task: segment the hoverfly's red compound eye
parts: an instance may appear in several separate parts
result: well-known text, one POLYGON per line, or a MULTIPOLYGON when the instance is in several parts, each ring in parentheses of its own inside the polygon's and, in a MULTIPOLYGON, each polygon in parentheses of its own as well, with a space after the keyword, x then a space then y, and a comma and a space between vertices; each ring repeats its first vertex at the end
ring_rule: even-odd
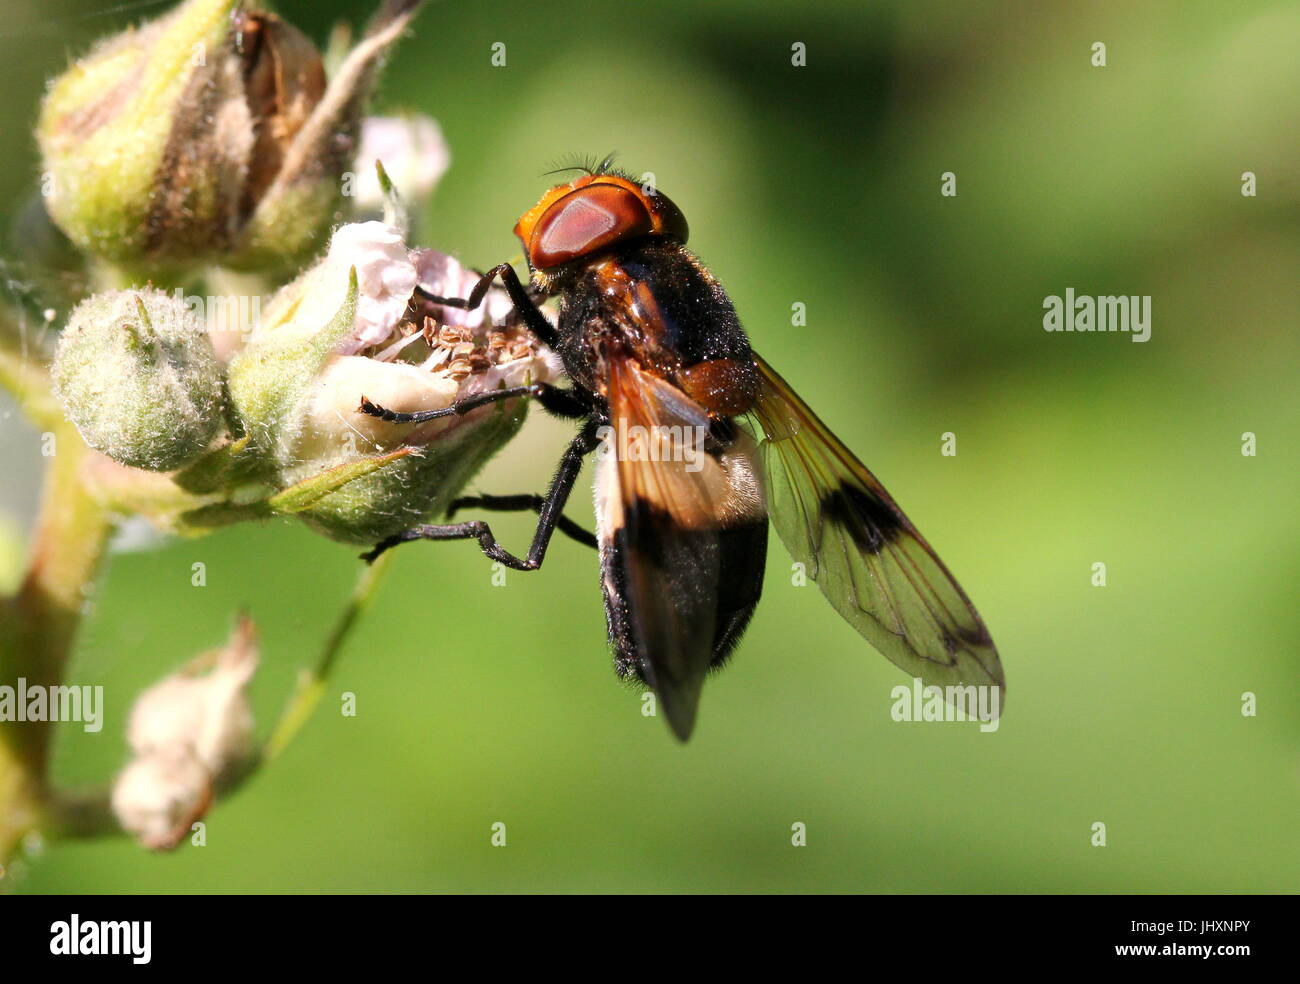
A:
POLYGON ((649 233, 652 228, 652 220, 641 199, 633 193, 617 185, 605 184, 592 184, 567 195, 550 207, 537 223, 528 246, 534 265, 540 268, 550 268, 598 251, 620 241, 649 233))
POLYGON ((663 235, 684 243, 688 232, 686 222, 679 209, 665 196, 616 175, 584 176, 574 182, 551 189, 516 225, 515 232, 524 244, 531 266, 535 269, 548 269, 601 252, 620 242, 647 235, 663 235))

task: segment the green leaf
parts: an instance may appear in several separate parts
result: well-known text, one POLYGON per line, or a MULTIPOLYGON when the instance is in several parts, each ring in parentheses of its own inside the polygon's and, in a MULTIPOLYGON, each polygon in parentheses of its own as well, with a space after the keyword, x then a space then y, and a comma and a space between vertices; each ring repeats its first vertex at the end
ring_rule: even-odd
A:
POLYGON ((245 504, 229 502, 215 503, 182 513, 178 518, 180 528, 178 532, 198 532, 242 522, 269 518, 273 514, 265 499, 245 504))
POLYGON ((309 509, 328 496, 337 492, 350 483, 371 474, 412 454, 417 453, 416 449, 407 447, 382 455, 335 467, 296 484, 271 497, 267 502, 269 509, 280 514, 292 514, 309 509))
POLYGON ((409 211, 404 200, 391 180, 381 161, 377 159, 375 165, 379 184, 384 197, 383 218, 385 223, 396 228, 405 239, 410 229, 409 211))

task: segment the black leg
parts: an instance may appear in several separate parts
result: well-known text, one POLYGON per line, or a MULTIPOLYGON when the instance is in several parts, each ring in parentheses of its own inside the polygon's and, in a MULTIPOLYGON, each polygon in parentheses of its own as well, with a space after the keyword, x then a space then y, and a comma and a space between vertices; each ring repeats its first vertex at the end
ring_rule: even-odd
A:
MULTIPOLYGON (((529 511, 540 513, 546 502, 546 497, 536 494, 519 494, 510 496, 484 495, 465 497, 455 500, 448 509, 447 515, 450 520, 457 511, 466 508, 475 508, 491 511, 508 512, 529 511)), ((556 529, 578 542, 594 549, 599 548, 596 536, 562 514, 557 521, 556 529)))
POLYGON ((442 306, 468 310, 476 310, 483 301, 494 280, 499 276, 517 312, 531 332, 546 345, 553 348, 558 344, 555 329, 538 308, 533 298, 519 280, 512 266, 507 263, 501 263, 484 274, 466 299, 441 297, 433 294, 417 285, 415 292, 431 302, 442 306))
MULTIPOLYGON (((547 299, 548 295, 546 291, 530 282, 524 284, 524 290, 532 304, 536 306, 541 304, 547 299)), ((423 288, 417 285, 416 292, 427 299, 436 297, 423 288)), ((505 287, 494 283, 488 290, 495 290, 506 291, 505 287)), ((486 272, 478 268, 473 268, 473 272, 480 277, 486 276, 486 272)), ((458 304, 450 306, 461 306, 458 304)))
POLYGON ((500 546, 486 521, 474 521, 455 524, 417 526, 384 540, 361 558, 370 563, 387 550, 401 543, 424 539, 435 540, 477 539, 484 554, 491 559, 515 570, 528 571, 541 567, 550 540, 561 519, 564 506, 581 469, 583 458, 600 443, 596 434, 598 423, 593 420, 587 424, 566 449, 540 509, 539 521, 527 557, 520 559, 500 546))
POLYGON ((586 404, 571 390, 559 388, 547 383, 538 383, 530 385, 506 388, 475 395, 458 401, 442 409, 407 413, 393 411, 373 403, 363 395, 358 411, 390 422, 407 423, 418 423, 450 416, 459 416, 494 402, 525 396, 537 399, 547 411, 564 418, 579 418, 588 416, 590 411, 586 404))

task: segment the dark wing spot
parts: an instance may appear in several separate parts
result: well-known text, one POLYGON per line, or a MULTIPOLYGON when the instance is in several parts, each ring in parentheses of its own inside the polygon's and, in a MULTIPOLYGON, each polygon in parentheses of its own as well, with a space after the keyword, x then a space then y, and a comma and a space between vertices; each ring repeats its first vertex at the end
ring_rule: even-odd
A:
POLYGON ((962 641, 953 633, 948 628, 941 626, 940 628, 942 641, 946 655, 948 656, 947 665, 952 666, 956 664, 956 656, 966 648, 962 641))
POLYGON ((993 647, 992 639, 987 629, 980 620, 973 628, 957 625, 953 627, 952 636, 962 649, 968 649, 979 647, 993 647))
POLYGON ((897 537, 903 526, 903 521, 896 511, 878 497, 857 485, 841 484, 838 488, 823 497, 820 508, 824 520, 834 523, 848 533, 857 547, 866 554, 875 555, 897 537))

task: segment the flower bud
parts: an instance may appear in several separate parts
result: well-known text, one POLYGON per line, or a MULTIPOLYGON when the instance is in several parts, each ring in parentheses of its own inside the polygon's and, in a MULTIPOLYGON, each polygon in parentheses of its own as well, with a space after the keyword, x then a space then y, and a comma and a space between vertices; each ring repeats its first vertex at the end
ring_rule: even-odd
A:
POLYGON ((110 804, 121 825, 145 846, 157 850, 173 848, 212 804, 214 792, 251 758, 253 721, 246 688, 258 665, 258 651, 253 623, 244 617, 226 646, 203 655, 139 695, 131 711, 127 738, 134 756, 115 781, 110 804))
POLYGON ((487 406, 466 414, 416 424, 388 422, 360 411, 362 397, 389 409, 405 412, 443 409, 472 394, 546 380, 555 374, 554 358, 512 319, 509 298, 494 295, 479 311, 467 312, 430 304, 414 291, 417 283, 438 296, 464 296, 478 277, 433 250, 408 250, 395 229, 377 221, 341 226, 325 259, 274 298, 257 331, 230 369, 230 394, 254 446, 271 462, 285 501, 295 502, 294 512, 318 530, 346 542, 373 543, 441 510, 522 422, 523 406, 487 406))
POLYGON ((65 411, 88 445, 127 465, 157 471, 173 470, 201 455, 224 425, 222 371, 201 321, 183 301, 157 290, 103 292, 82 302, 73 311, 60 340, 53 367, 53 379, 65 411))
POLYGON ((36 130, 48 179, 53 179, 48 205, 55 220, 80 247, 114 261, 140 262, 166 252, 169 261, 185 261, 205 252, 210 238, 230 237, 235 222, 241 179, 252 145, 251 118, 236 97, 242 81, 230 39, 236 0, 189 0, 167 16, 102 42, 52 83, 36 130))
POLYGON ((255 628, 249 619, 243 618, 228 645, 205 654, 140 694, 133 706, 128 723, 127 738, 129 746, 139 756, 185 749, 216 779, 249 756, 254 723, 246 689, 257 668, 259 657, 255 628))
POLYGON ((204 263, 269 273, 285 269, 317 248, 341 201, 341 177, 355 147, 366 95, 381 57, 401 33, 420 3, 389 3, 327 87, 321 55, 301 32, 272 14, 245 9, 239 0, 188 0, 167 16, 103 42, 51 84, 36 131, 51 191, 48 206, 55 221, 79 247, 133 271, 171 271, 204 263))
POLYGON ((140 757, 132 760, 116 779, 111 796, 111 807, 121 826, 144 846, 153 850, 169 850, 177 845, 197 819, 205 813, 212 800, 211 779, 206 769, 188 752, 182 751, 140 757))

